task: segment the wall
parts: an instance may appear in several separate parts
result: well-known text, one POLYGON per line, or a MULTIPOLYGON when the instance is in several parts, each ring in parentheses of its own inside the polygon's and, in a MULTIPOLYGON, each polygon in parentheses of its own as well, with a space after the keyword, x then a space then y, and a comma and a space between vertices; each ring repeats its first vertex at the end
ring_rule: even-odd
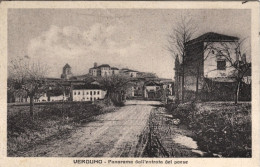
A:
POLYGON ((111 75, 111 71, 109 67, 101 67, 101 76, 110 76, 111 75))
POLYGON ((148 98, 148 96, 147 92, 154 91, 155 92, 161 87, 157 86, 145 86, 144 95, 145 98, 148 98))
POLYGON ((119 75, 119 70, 111 70, 111 74, 117 75, 118 73, 119 75))
MULTIPOLYGON (((204 65, 204 77, 208 78, 225 77, 229 77, 233 74, 234 68, 229 66, 231 66, 231 65, 229 61, 226 61, 226 70, 217 70, 217 53, 216 51, 206 50, 204 54, 204 60, 205 58, 204 65)), ((231 48, 230 53, 231 53, 231 57, 234 61, 236 59, 235 48, 235 43, 233 42, 226 42, 227 45, 231 48)), ((223 48, 223 46, 218 42, 214 42, 213 44, 212 42, 213 48, 223 48)), ((208 45, 207 44, 205 41, 204 46, 208 45)))
POLYGON ((90 69, 90 74, 93 76, 97 76, 97 69, 90 69))
POLYGON ((90 89, 92 90, 87 89, 89 90, 73 90, 73 101, 92 101, 100 99, 104 99, 105 95, 106 95, 106 91, 105 91, 98 89, 90 89))

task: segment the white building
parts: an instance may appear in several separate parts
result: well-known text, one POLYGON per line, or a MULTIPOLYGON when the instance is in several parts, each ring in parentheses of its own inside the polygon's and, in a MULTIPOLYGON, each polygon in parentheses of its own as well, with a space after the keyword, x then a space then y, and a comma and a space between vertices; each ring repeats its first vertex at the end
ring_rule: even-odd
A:
MULTIPOLYGON (((184 88, 187 90, 196 91, 198 86, 198 90, 202 90, 204 83, 204 77, 211 80, 216 78, 220 81, 232 80, 232 76, 235 69, 231 66, 230 61, 226 58, 228 57, 233 60, 233 62, 237 60, 236 53, 236 44, 239 39, 236 37, 210 32, 199 36, 199 37, 189 41, 185 45, 185 66, 184 71, 185 69, 184 75, 185 73, 184 82, 184 88), (229 56, 227 55, 227 48, 229 56)), ((182 71, 181 64, 179 64, 179 60, 177 56, 176 60, 178 67, 175 63, 175 70, 176 74, 175 74, 178 87, 181 93, 182 71)))
POLYGON ((99 85, 93 84, 89 84, 87 85, 78 85, 74 86, 72 93, 72 97, 73 101, 93 101, 97 100, 104 99, 105 95, 106 95, 106 91, 102 89, 99 85))
POLYGON ((115 67, 111 67, 107 64, 103 64, 99 66, 97 66, 97 63, 94 63, 94 67, 90 68, 89 70, 89 74, 93 76, 102 76, 102 77, 114 75, 119 74, 119 69, 115 67))
POLYGON ((124 70, 121 72, 127 75, 132 78, 136 78, 139 72, 138 71, 127 69, 129 70, 124 70))

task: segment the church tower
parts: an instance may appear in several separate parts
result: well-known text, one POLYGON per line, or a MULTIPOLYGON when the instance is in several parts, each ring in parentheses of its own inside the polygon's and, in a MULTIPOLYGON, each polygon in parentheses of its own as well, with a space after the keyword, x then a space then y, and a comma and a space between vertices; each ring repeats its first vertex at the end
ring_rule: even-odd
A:
POLYGON ((61 73, 61 78, 66 79, 64 80, 69 80, 72 76, 71 67, 68 63, 63 67, 62 75, 61 73))

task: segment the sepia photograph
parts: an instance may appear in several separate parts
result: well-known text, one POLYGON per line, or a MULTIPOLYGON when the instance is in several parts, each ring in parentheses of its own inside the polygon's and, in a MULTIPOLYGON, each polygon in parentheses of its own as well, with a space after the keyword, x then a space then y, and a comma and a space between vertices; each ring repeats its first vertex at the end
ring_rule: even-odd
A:
POLYGON ((6 9, 6 83, 5 88, 6 112, 6 158, 32 158, 36 157, 71 158, 71 164, 135 165, 150 164, 188 164, 189 159, 183 158, 223 159, 240 158, 251 163, 252 158, 257 158, 254 152, 259 146, 255 144, 257 137, 255 130, 259 130, 258 123, 254 126, 259 110, 254 105, 259 102, 258 87, 251 86, 260 79, 254 76, 258 71, 255 67, 256 45, 252 39, 256 39, 251 8, 213 8, 127 7, 90 7, 74 8, 69 6, 65 8, 23 8, 15 7, 6 9))
POLYGON ((7 146, 8 156, 29 157, 136 157, 251 157, 252 146, 251 141, 251 97, 250 10, 206 10, 128 9, 8 9, 8 83, 7 99, 8 103, 7 132, 8 137, 7 146))

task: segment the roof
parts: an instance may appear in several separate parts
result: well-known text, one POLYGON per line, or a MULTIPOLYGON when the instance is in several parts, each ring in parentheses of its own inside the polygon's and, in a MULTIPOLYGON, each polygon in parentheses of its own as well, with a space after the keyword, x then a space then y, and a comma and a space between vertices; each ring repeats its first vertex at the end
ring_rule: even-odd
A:
POLYGON ((128 70, 123 71, 125 72, 139 72, 139 71, 128 69, 128 70))
POLYGON ((171 79, 159 78, 160 79, 160 83, 172 83, 175 82, 171 79))
POLYGON ((99 66, 98 67, 98 68, 103 67, 111 67, 107 64, 103 64, 99 66))
POLYGON ((158 83, 153 81, 148 81, 150 82, 145 83, 145 86, 159 86, 162 85, 158 83))
POLYGON ((230 42, 235 41, 240 39, 238 37, 230 36, 222 34, 220 34, 213 32, 209 32, 207 33, 206 33, 198 37, 187 42, 186 44, 190 44, 200 42, 212 42, 225 41, 230 42))
POLYGON ((71 68, 71 67, 67 62, 66 65, 62 68, 71 68))
POLYGON ((112 70, 119 70, 119 69, 115 67, 111 67, 112 70))
POLYGON ((73 90, 77 90, 90 89, 103 89, 100 85, 96 84, 86 84, 84 85, 75 85, 73 89, 73 90))

